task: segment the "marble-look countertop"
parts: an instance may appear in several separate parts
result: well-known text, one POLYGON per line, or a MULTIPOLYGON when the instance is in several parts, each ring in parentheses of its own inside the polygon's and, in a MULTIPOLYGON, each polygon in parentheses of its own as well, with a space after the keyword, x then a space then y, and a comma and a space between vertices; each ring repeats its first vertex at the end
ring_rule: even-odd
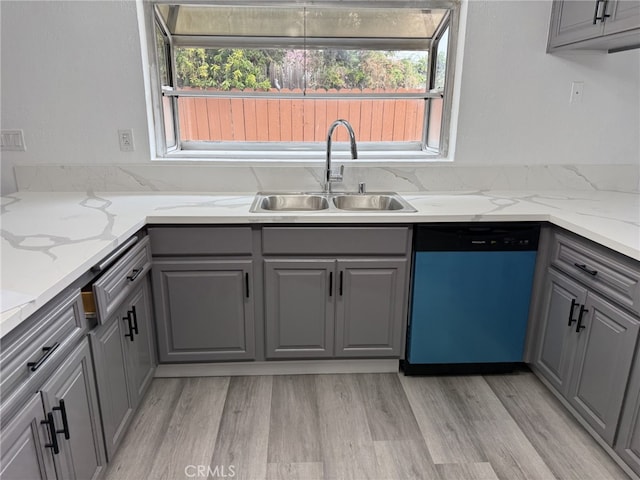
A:
POLYGON ((0 336, 4 336, 82 275, 145 224, 240 224, 263 223, 394 223, 480 221, 548 221, 640 261, 640 194, 633 193, 575 191, 571 192, 477 191, 448 193, 407 193, 402 196, 418 210, 414 213, 307 212, 253 213, 248 212, 255 194, 85 193, 22 192, 1 198, 0 228, 2 237, 0 255, 1 274, 0 295, 0 336))

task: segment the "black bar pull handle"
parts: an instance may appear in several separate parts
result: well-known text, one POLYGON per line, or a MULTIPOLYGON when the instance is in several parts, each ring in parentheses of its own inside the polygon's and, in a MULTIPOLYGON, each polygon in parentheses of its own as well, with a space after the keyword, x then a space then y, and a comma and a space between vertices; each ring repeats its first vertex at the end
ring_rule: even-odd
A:
POLYGON ((59 342, 55 342, 52 346, 48 347, 42 347, 43 355, 35 362, 28 362, 26 367, 29 367, 32 372, 34 372, 43 365, 43 364, 54 352, 59 346, 59 342))
POLYGON ((142 273, 143 269, 133 269, 131 275, 126 277, 127 279, 128 280, 132 282, 142 273))
POLYGON ((124 337, 129 337, 132 342, 134 341, 134 334, 132 320, 131 315, 131 311, 127 311, 127 316, 122 318, 122 319, 127 321, 128 323, 129 333, 125 333, 124 337))
POLYGON ((576 333, 579 333, 581 330, 586 328, 586 326, 582 325, 582 322, 584 314, 589 312, 589 310, 585 308, 585 307, 581 305, 576 328, 576 333))
POLYGON ((54 454, 59 454, 59 446, 57 440, 57 436, 56 431, 53 414, 50 411, 47 415, 47 420, 42 420, 40 424, 47 424, 48 426, 50 436, 51 440, 51 443, 45 444, 45 448, 51 448, 54 454))
POLYGON ((598 272, 597 270, 593 270, 589 268, 584 264, 580 264, 576 262, 574 265, 581 270, 593 276, 596 276, 598 272))
POLYGON ((127 315, 131 315, 132 319, 132 325, 131 329, 132 333, 137 334, 139 333, 138 328, 137 316, 136 307, 134 306, 133 305, 131 310, 128 310, 127 315))
POLYGON ((249 282, 249 273, 247 272, 245 272, 245 282, 246 298, 248 298, 250 297, 249 282))
POLYGON ((596 25, 598 20, 599 21, 604 22, 606 18, 610 18, 610 15, 606 13, 607 4, 607 0, 596 0, 593 21, 593 25, 596 25), (602 16, 598 16, 599 9, 600 5, 600 3, 603 3, 603 12, 602 16))
POLYGON ((329 297, 332 297, 333 291, 333 272, 329 272, 329 297))
POLYGON ((70 435, 66 410, 65 404, 64 400, 60 399, 58 408, 54 406, 52 410, 61 412, 61 414, 63 425, 63 429, 59 430, 56 430, 56 433, 64 433, 65 439, 70 440, 70 435))
POLYGON ((572 298, 571 304, 568 321, 568 326, 570 326, 577 320, 573 319, 574 311, 575 307, 579 305, 574 298, 573 300, 572 298))
POLYGON ((339 286, 339 295, 342 296, 343 296, 343 271, 340 271, 339 286))

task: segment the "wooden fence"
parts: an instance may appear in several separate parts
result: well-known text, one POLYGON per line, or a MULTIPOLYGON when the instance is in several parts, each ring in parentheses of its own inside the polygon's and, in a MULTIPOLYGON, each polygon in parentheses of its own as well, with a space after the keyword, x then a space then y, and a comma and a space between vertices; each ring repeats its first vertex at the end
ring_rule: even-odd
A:
MULTIPOLYGON (((294 99, 178 97, 181 140, 228 141, 250 141, 325 142, 328 127, 335 119, 343 118, 349 121, 354 129, 358 141, 421 141, 425 99, 379 99, 365 100, 343 99, 294 99)), ((345 130, 341 128, 336 131, 335 141, 344 141, 348 139, 345 130)), ((370 90, 353 91, 359 93, 374 92, 370 90)), ((352 90, 340 90, 342 94, 352 90)), ((284 88, 281 93, 288 92, 284 88)))

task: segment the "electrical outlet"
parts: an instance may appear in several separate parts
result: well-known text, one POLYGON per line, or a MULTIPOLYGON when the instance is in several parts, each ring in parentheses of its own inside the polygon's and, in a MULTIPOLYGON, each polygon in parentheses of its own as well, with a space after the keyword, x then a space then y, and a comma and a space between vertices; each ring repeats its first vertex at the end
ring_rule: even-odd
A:
POLYGON ((582 103, 583 94, 584 86, 584 82, 580 81, 573 81, 571 87, 570 103, 582 103))
POLYGON ((121 151, 128 152, 134 151, 134 145, 133 134, 131 129, 122 129, 118 131, 119 143, 121 151))
POLYGON ((0 135, 0 151, 25 151, 26 149, 24 138, 23 130, 1 130, 0 135))

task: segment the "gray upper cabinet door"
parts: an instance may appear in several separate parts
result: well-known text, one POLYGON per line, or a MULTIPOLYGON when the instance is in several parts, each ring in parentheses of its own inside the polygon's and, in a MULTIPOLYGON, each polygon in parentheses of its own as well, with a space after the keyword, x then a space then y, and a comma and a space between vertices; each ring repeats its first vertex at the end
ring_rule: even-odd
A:
POLYGON ((581 305, 585 303, 587 292, 585 288, 565 275, 549 269, 547 273, 546 287, 542 297, 543 302, 541 327, 539 344, 534 359, 534 364, 538 371, 559 391, 566 394, 569 388, 568 381, 571 371, 572 362, 577 344, 577 336, 575 332, 576 323, 581 305))
POLYGON ((396 357, 400 355, 402 329, 404 317, 404 306, 406 299, 406 287, 407 261, 403 259, 365 259, 361 260, 338 260, 338 271, 336 305, 336 331, 335 335, 336 357, 396 357))
POLYGON ((134 410, 134 396, 130 389, 128 378, 128 367, 126 363, 126 343, 130 341, 125 335, 130 334, 125 310, 120 310, 108 321, 90 333, 90 340, 95 363, 96 376, 100 401, 107 458, 111 459, 128 426, 134 410))
POLYGON ((560 46, 597 37, 603 34, 604 30, 604 23, 599 21, 593 23, 596 7, 601 11, 603 7, 604 2, 597 3, 596 0, 588 0, 584 1, 580 0, 559 1, 555 0, 553 4, 549 47, 555 47, 560 46))
POLYGON ((636 0, 619 0, 615 2, 607 2, 607 14, 611 15, 606 20, 604 26, 604 34, 610 34, 617 33, 640 28, 640 1, 636 0))
POLYGON ((587 310, 581 323, 575 327, 582 330, 577 334, 579 339, 571 385, 568 399, 581 415, 608 444, 612 445, 630 372, 639 329, 638 320, 596 295, 590 292, 585 305, 587 310))
POLYGON ((226 260, 222 259, 194 260, 179 259, 175 260, 155 260, 153 270, 154 307, 156 312, 159 362, 178 362, 228 360, 249 360, 255 357, 253 270, 251 260, 226 260))
POLYGON ((103 438, 92 363, 88 341, 85 339, 66 359, 41 389, 42 400, 46 413, 52 411, 60 453, 53 456, 59 480, 97 479, 106 463, 103 446, 103 438))
POLYGON ((636 355, 632 372, 624 402, 624 406, 620 421, 620 425, 615 444, 615 450, 625 462, 625 463, 631 467, 636 474, 640 475, 640 355, 636 355))
POLYGON ((133 398, 133 405, 137 405, 152 380, 155 369, 155 358, 154 337, 152 333, 152 316, 149 281, 148 277, 142 282, 137 290, 125 303, 127 320, 124 328, 128 328, 129 317, 134 328, 134 336, 127 336, 127 341, 125 341, 129 374, 130 388, 133 398))
POLYGON ((51 443, 47 426, 41 423, 45 420, 40 393, 37 393, 27 400, 21 410, 2 429, 0 447, 0 479, 5 480, 55 480, 55 472, 51 451, 44 446, 51 443))
POLYGON ((266 353, 267 358, 319 358, 333 357, 335 280, 335 259, 319 259, 297 260, 264 260, 264 282, 266 353))

